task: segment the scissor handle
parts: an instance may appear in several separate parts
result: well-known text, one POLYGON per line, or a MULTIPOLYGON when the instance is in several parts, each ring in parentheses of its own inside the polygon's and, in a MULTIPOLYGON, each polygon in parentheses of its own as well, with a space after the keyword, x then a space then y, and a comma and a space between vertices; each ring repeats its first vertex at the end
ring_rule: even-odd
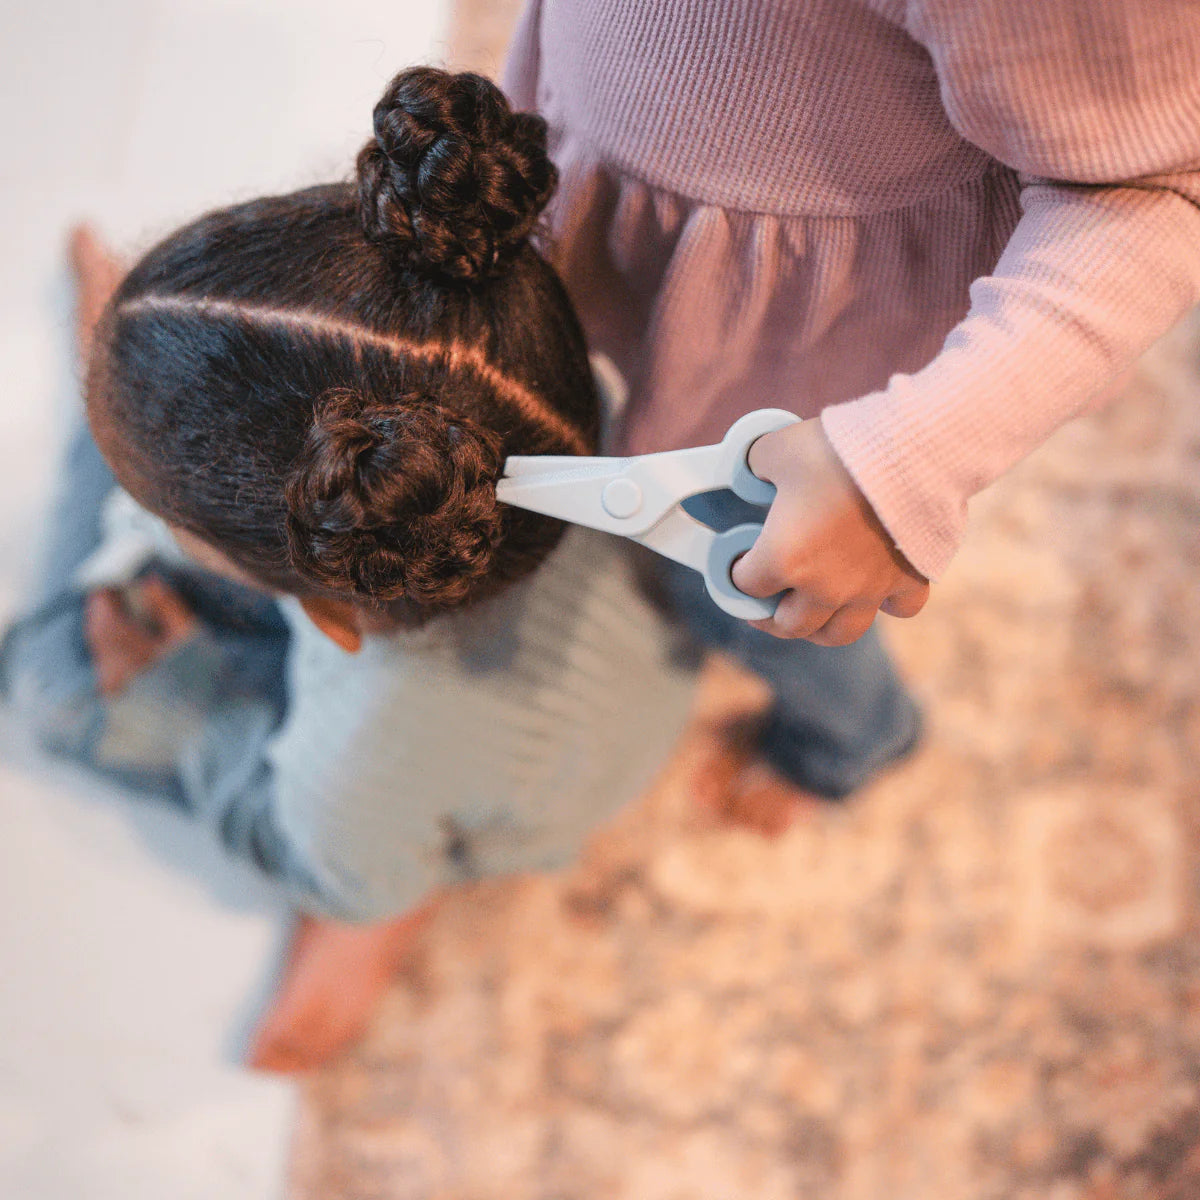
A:
MULTIPOLYGON (((710 546, 704 577, 707 590, 713 601, 724 611, 741 620, 767 619, 773 616, 782 594, 761 598, 749 596, 734 585, 731 575, 733 562, 753 546, 762 530, 762 524, 750 522, 736 526, 714 537, 710 546)), ((730 490, 747 502, 763 507, 769 506, 775 498, 776 487, 752 473, 748 463, 749 450, 758 438, 799 422, 799 417, 783 409, 760 409, 746 414, 731 426, 721 443, 727 455, 721 477, 728 478, 730 490)))
POLYGON ((712 600, 726 613, 743 620, 767 619, 773 616, 782 593, 765 598, 752 597, 738 589, 732 581, 731 572, 735 560, 752 547, 762 530, 761 524, 751 522, 739 525, 715 536, 710 545, 707 564, 703 574, 706 588, 712 600))
POLYGON ((768 506, 773 502, 776 490, 774 485, 753 474, 748 463, 748 455, 751 447, 759 437, 785 428, 800 421, 796 414, 780 409, 759 409, 744 415, 731 426, 721 443, 726 455, 722 477, 730 480, 728 487, 743 500, 761 506, 768 506))

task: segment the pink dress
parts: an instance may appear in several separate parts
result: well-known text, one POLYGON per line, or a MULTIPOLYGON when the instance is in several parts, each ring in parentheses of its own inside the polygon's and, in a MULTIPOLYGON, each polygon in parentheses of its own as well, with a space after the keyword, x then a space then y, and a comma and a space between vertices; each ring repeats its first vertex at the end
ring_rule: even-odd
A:
POLYGON ((531 0, 514 41, 505 82, 514 103, 546 115, 562 180, 550 214, 553 252, 595 347, 611 355, 632 386, 623 441, 634 453, 715 440, 745 410, 774 405, 821 419, 831 442, 898 545, 920 571, 937 578, 963 536, 968 501, 1067 420, 1101 401, 1124 368, 1200 299, 1200 4, 1189 0, 643 0, 531 0))

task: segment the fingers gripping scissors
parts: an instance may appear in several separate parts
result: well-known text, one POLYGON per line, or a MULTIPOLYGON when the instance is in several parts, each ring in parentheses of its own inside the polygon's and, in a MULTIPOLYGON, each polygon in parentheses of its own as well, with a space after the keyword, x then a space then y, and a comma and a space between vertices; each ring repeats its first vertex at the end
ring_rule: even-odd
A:
POLYGON ((502 502, 598 530, 622 535, 701 573, 711 599, 726 612, 745 621, 771 617, 780 596, 758 599, 737 589, 730 578, 734 561, 752 546, 762 529, 762 523, 748 522, 719 533, 683 510, 682 501, 705 492, 726 488, 749 503, 766 508, 773 502, 776 487, 751 473, 747 459, 750 448, 759 437, 796 423, 801 419, 783 409, 761 409, 741 417, 718 444, 629 457, 509 456, 495 494, 502 502))

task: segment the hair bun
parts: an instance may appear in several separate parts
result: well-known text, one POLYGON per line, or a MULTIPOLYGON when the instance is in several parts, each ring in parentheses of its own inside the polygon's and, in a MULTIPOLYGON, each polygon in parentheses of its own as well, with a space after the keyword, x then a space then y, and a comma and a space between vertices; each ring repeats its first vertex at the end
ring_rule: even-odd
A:
POLYGON ((362 148, 357 161, 360 218, 367 239, 386 247, 397 260, 419 273, 467 282, 500 273, 530 235, 557 182, 557 173, 546 152, 546 123, 537 115, 513 112, 501 91, 487 79, 472 73, 455 74, 429 67, 416 67, 395 76, 374 110, 375 140, 362 148))
POLYGON ((500 436, 422 396, 402 396, 389 405, 366 404, 356 392, 338 389, 321 397, 306 443, 287 482, 287 535, 293 567, 319 586, 381 603, 403 597, 425 607, 450 607, 461 602, 486 573, 501 535, 501 517, 494 491, 503 463, 500 436))

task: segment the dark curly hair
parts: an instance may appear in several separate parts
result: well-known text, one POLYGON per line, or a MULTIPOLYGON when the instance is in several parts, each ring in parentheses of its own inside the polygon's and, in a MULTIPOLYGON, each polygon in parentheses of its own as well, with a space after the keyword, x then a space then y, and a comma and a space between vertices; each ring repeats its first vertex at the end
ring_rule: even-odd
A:
POLYGON ((355 392, 334 389, 323 398, 286 489, 288 538, 295 567, 335 592, 349 581, 355 593, 387 600, 403 596, 420 605, 461 603, 488 572, 502 529, 494 486, 503 463, 500 435, 418 394, 399 398, 399 403, 365 405, 355 392))
POLYGON ((375 141, 364 147, 357 158, 360 210, 368 239, 407 259, 416 272, 428 271, 458 280, 502 274, 527 239, 556 184, 556 171, 546 155, 546 126, 538 115, 511 112, 501 93, 487 80, 469 73, 452 76, 430 68, 419 68, 397 75, 374 110, 375 141))
POLYGON ((499 504, 494 489, 508 454, 589 454, 596 446, 599 408, 582 333, 559 280, 532 244, 556 179, 541 118, 512 111, 497 87, 481 77, 421 67, 397 75, 374 110, 376 138, 359 153, 356 183, 321 186, 213 211, 152 248, 122 282, 101 325, 88 382, 88 410, 98 442, 123 485, 145 506, 203 539, 261 582, 303 596, 332 596, 387 609, 403 620, 472 602, 537 567, 562 534, 562 523, 499 504))

